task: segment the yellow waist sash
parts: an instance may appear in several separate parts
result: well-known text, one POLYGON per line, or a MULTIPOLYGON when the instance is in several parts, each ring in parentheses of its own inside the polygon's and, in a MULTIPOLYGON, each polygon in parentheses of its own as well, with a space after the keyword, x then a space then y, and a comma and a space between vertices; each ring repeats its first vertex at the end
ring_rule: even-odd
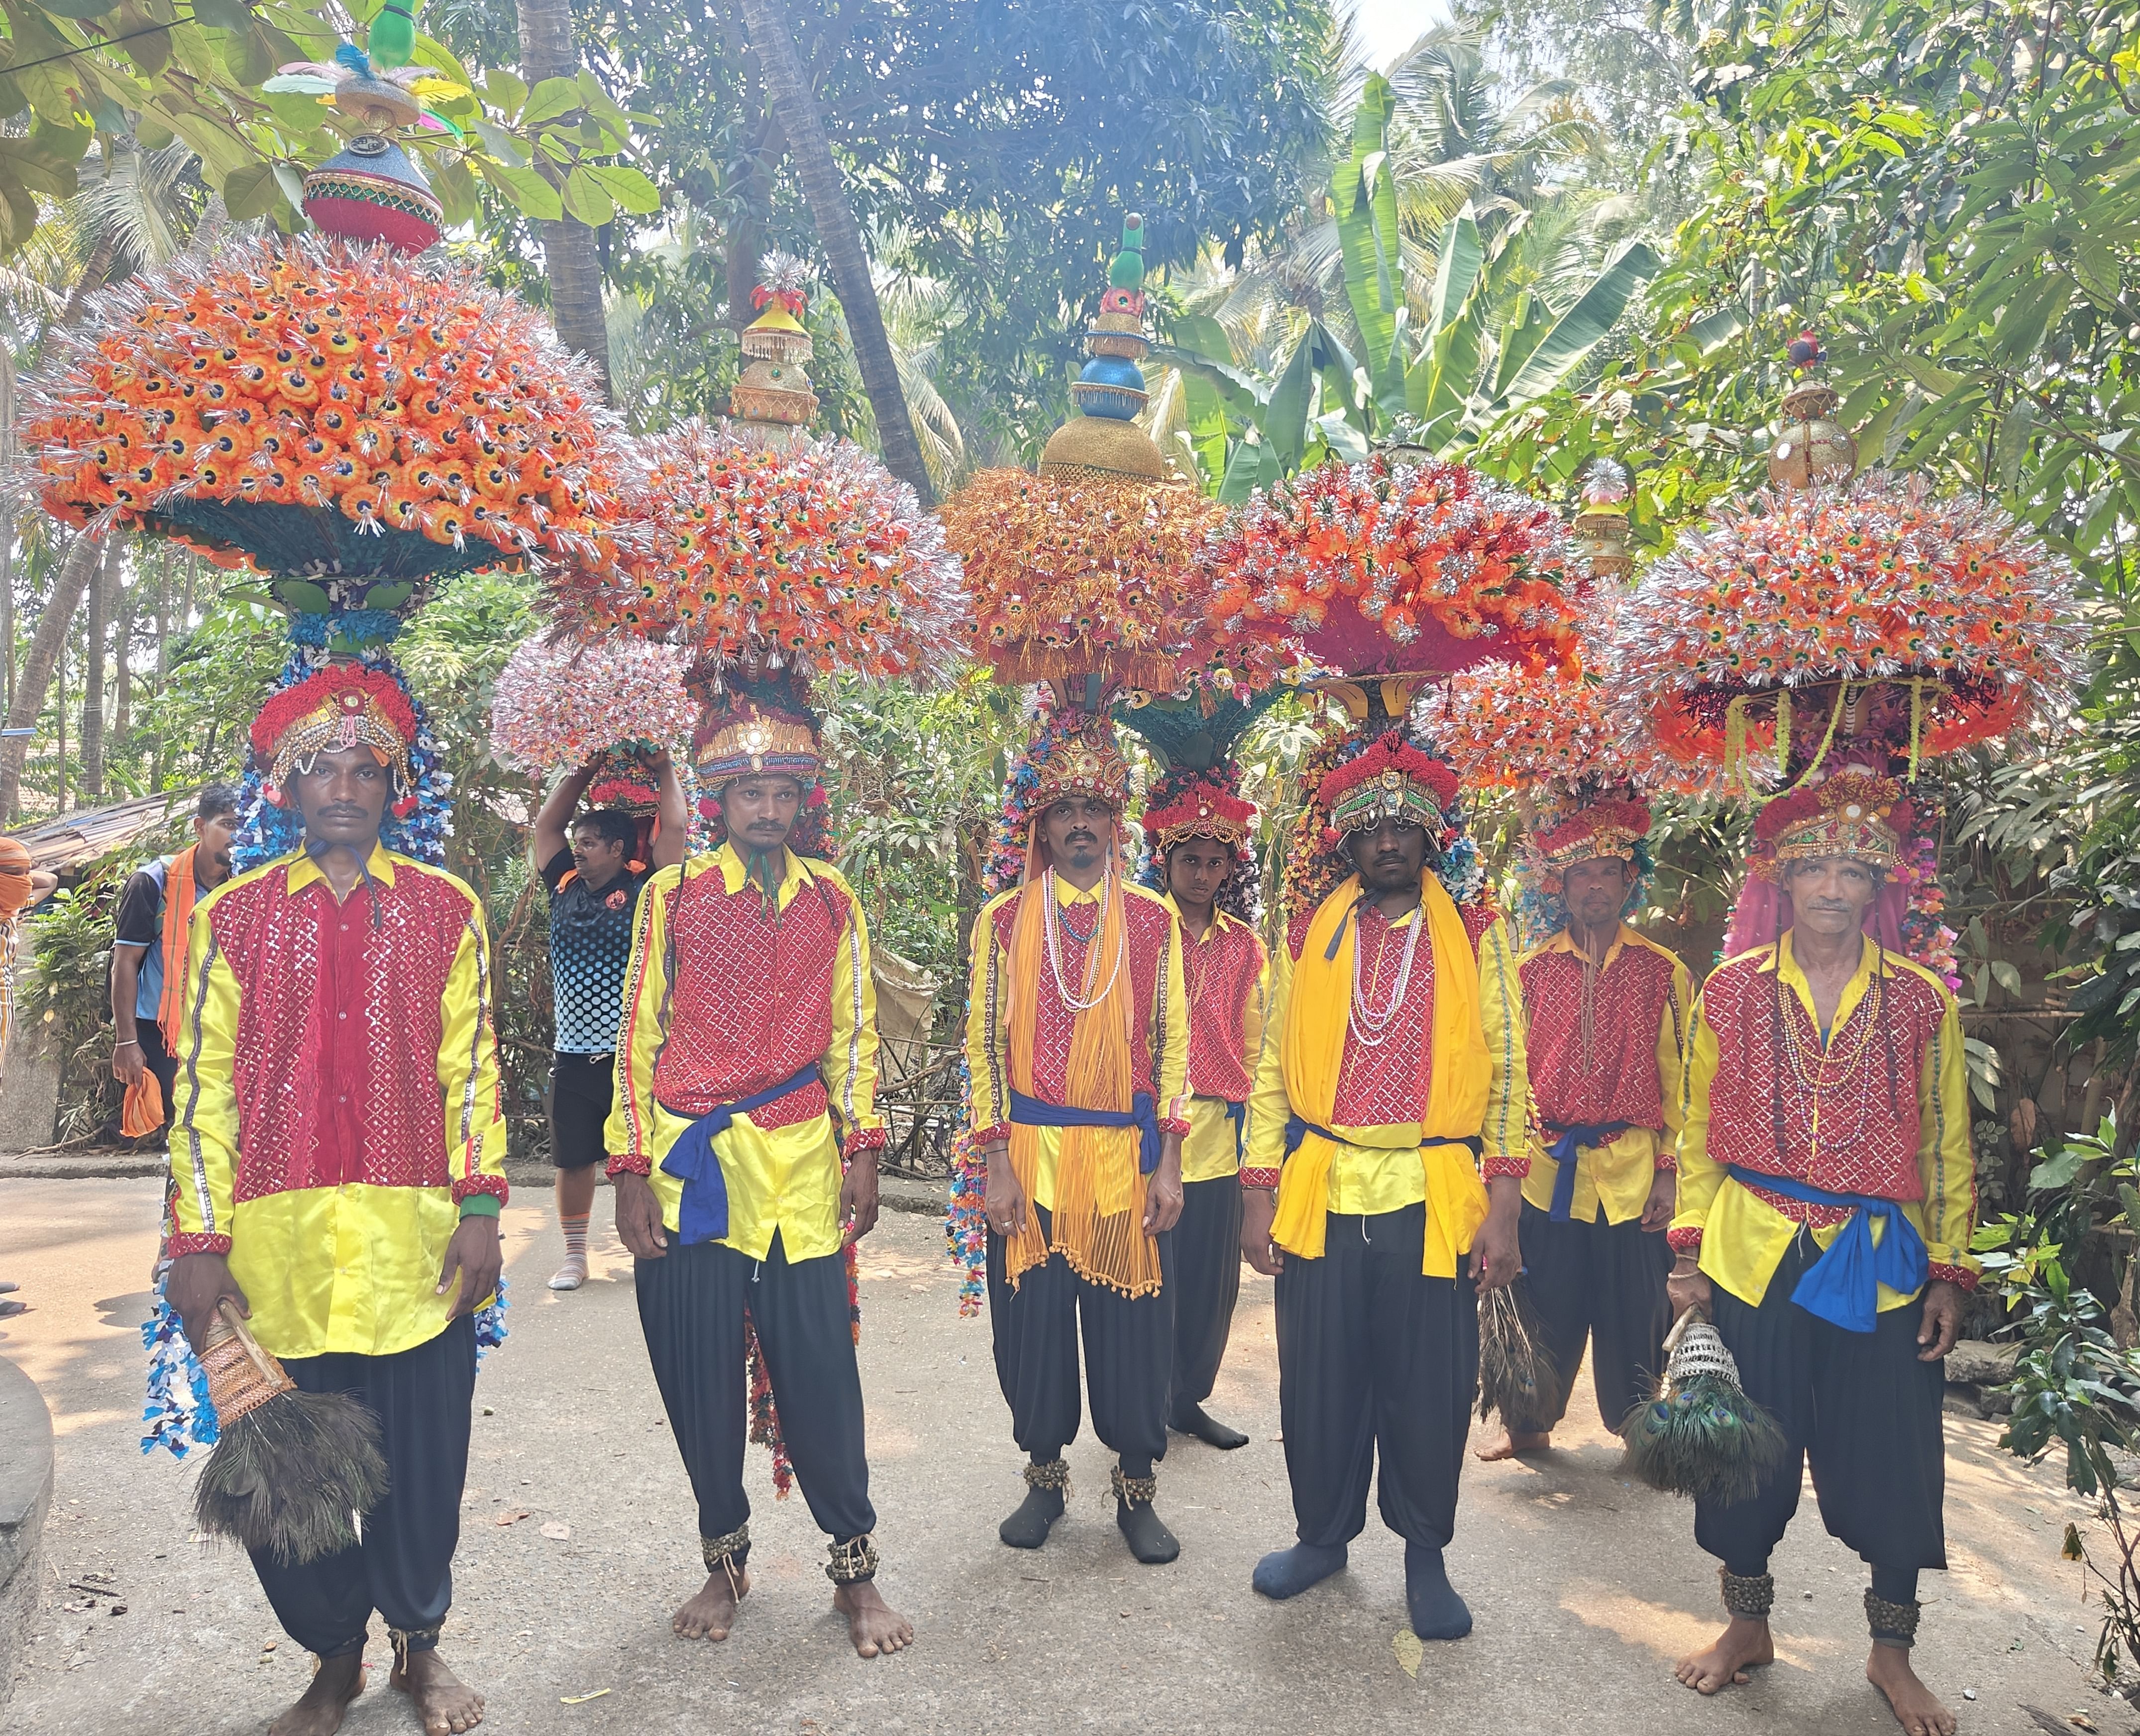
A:
POLYGON ((1471 1150, 1458 1141, 1477 1139, 1484 1124, 1490 1063, 1480 1012, 1477 962, 1461 917, 1437 880, 1423 875, 1419 919, 1427 921, 1433 972, 1431 1045, 1426 1056, 1426 1111, 1423 1123, 1341 1128, 1331 1121, 1348 1028, 1357 929, 1350 919, 1361 893, 1357 875, 1347 879, 1317 909, 1295 968, 1284 1024, 1281 1058, 1290 1106, 1309 1130, 1282 1168, 1272 1236, 1279 1247, 1307 1258, 1323 1256, 1333 1138, 1368 1150, 1419 1149, 1425 1176, 1426 1219, 1422 1272, 1451 1279, 1488 1212, 1488 1196, 1471 1150))

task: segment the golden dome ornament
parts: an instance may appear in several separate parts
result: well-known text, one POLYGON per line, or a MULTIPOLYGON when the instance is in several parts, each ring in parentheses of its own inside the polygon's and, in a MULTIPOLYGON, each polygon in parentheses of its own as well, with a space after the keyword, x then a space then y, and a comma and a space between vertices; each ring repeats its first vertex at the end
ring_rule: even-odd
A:
MULTIPOLYGON (((1857 469, 1858 451, 1854 439, 1836 419, 1840 409, 1840 396, 1831 388, 1810 379, 1792 389, 1779 406, 1783 427, 1770 450, 1768 462, 1770 481, 1779 488, 1799 490, 1849 481, 1857 469)), ((1816 370, 1825 358, 1825 350, 1809 328, 1792 341, 1786 352, 1794 368, 1805 374, 1816 370)))

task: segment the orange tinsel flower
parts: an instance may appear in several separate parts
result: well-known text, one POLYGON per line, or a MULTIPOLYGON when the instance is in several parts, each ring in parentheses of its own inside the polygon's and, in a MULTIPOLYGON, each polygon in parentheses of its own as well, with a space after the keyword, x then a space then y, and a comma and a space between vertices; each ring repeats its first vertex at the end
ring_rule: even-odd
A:
POLYGON ((1463 466, 1432 460, 1415 463, 1377 457, 1348 467, 1333 461, 1256 496, 1204 549, 1201 564, 1226 636, 1297 633, 1316 662, 1359 674, 1395 666, 1451 668, 1489 657, 1512 657, 1536 669, 1573 666, 1576 649, 1575 595, 1583 576, 1573 548, 1552 510, 1463 466))
POLYGON ((1900 684, 1884 702, 1898 740, 1938 754, 2002 734, 2053 705, 2078 680, 2084 638, 2071 568, 2000 507, 1971 498, 1941 499, 1922 482, 1873 473, 1841 486, 1762 497, 1753 508, 1728 507, 1700 535, 1688 534, 1620 604, 1607 685, 1615 711, 1647 725, 1662 749, 1681 761, 1715 763, 1727 754, 1735 728, 1774 725, 1778 694, 1795 692, 1794 729, 1834 714, 1839 684, 1900 684))
POLYGON ((994 664, 999 679, 1015 683, 1095 674, 1135 688, 1171 689, 1205 623, 1205 590, 1194 566, 1199 542, 1220 517, 1221 509, 1182 486, 1158 482, 1039 477, 1014 468, 982 471, 940 508, 948 541, 963 558, 977 619, 973 655, 994 664))
POLYGON ((693 421, 639 443, 649 484, 631 547, 616 567, 561 571, 552 588, 561 611, 591 633, 622 630, 674 642, 714 663, 793 662, 814 670, 904 679, 936 674, 955 657, 969 630, 958 560, 945 549, 942 527, 920 508, 914 492, 853 442, 828 438, 781 453, 745 444, 724 430, 693 421))
POLYGON ((42 503, 65 522, 119 525, 176 537, 228 563, 236 547, 272 571, 273 536, 253 534, 246 508, 274 507, 336 511, 361 534, 403 529, 469 553, 468 567, 523 559, 599 561, 602 529, 631 480, 630 452, 588 367, 565 351, 541 315, 459 266, 420 267, 383 248, 309 238, 248 243, 207 259, 188 256, 96 297, 80 329, 59 332, 56 356, 25 389, 24 459, 42 503))

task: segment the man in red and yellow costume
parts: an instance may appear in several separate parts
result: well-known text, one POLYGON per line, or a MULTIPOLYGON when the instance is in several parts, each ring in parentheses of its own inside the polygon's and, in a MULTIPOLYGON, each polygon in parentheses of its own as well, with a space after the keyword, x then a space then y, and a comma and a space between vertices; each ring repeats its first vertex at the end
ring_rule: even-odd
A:
POLYGON ((1794 1513, 1809 1458, 1824 1524, 1871 1569, 1866 1605, 1872 1644, 1867 1670, 1912 1736, 1951 1736, 1956 1721, 1911 1670, 1919 1571, 1945 1567, 1941 1361, 1958 1335, 1964 1292, 1976 1286, 1974 1160, 1962 1032, 1956 1002, 1941 982, 1868 933, 1910 829, 1910 811, 1893 779, 1853 768, 1772 802, 1758 820, 1752 871, 1779 887, 1789 924, 1777 940, 1722 964, 1705 983, 1692 1018, 1671 1291, 1676 1308, 1704 1307, 1735 1356, 1745 1391, 1775 1415, 1791 1450, 1751 1499, 1696 1505, 1696 1541, 1719 1560, 1730 1624, 1712 1645, 1680 1661, 1679 1680, 1712 1694, 1771 1660, 1769 1556, 1794 1513))
POLYGON ((287 1736, 328 1736, 363 1685, 362 1652, 374 1608, 385 1619, 395 1657, 392 1684, 410 1694, 428 1731, 464 1732, 481 1722, 483 1700, 447 1670, 435 1650, 450 1603, 478 1351, 473 1313, 497 1287, 506 1144, 492 1011, 489 939, 480 901, 460 880, 382 847, 381 824, 412 809, 415 716, 398 681, 368 667, 331 666, 271 699, 252 729, 252 750, 267 799, 295 810, 304 847, 218 885, 195 907, 184 978, 172 1157, 174 1227, 166 1296, 198 1347, 225 1296, 249 1314, 252 1332, 303 1390, 353 1392, 379 1417, 389 1493, 364 1518, 360 1543, 296 1567, 257 1551, 253 1565, 282 1627, 321 1660, 307 1693, 275 1728, 287 1736))
POLYGON ((858 1655, 872 1658, 910 1644, 914 1631, 880 1596, 861 1389, 843 1248, 876 1225, 883 1125, 875 1107, 877 1042, 868 934, 858 899, 837 869, 792 846, 817 825, 822 750, 798 692, 763 698, 726 689, 712 700, 693 747, 699 787, 714 792, 723 840, 714 850, 656 871, 641 894, 625 987, 614 1104, 606 1128, 619 1236, 635 1256, 638 1306, 650 1361, 697 1499, 704 1585, 674 1617, 680 1635, 725 1640, 749 1588, 749 1502, 744 1492, 746 1312, 777 1395, 784 1438, 813 1518, 832 1538, 827 1575, 858 1655))
POLYGON ((1552 933, 1519 956, 1529 1078, 1546 1148, 1530 1165, 1521 1217, 1524 1289, 1538 1312, 1542 1348, 1559 1376, 1531 1415, 1504 1418, 1505 1434, 1478 1451, 1487 1460, 1550 1447, 1550 1431, 1566 1410, 1588 1341, 1600 1417, 1616 1433, 1630 1410, 1652 1397, 1671 1316, 1665 1282, 1672 1258, 1665 1240, 1676 1199, 1674 1145, 1681 1121, 1683 1049, 1692 998, 1691 976, 1676 956, 1638 934, 1622 919, 1646 867, 1649 810, 1637 801, 1610 798, 1580 802, 1530 837, 1519 876, 1552 933))
POLYGON ((1336 889, 1293 916, 1273 966, 1269 1030, 1250 1107, 1244 1166, 1243 1252, 1258 1270, 1275 1274, 1281 1416, 1299 1541, 1259 1562, 1253 1583, 1266 1596, 1288 1598, 1345 1567, 1349 1542, 1364 1528, 1369 1477, 1379 1453, 1379 1500, 1384 1521, 1406 1539, 1407 1601, 1412 1630, 1423 1640, 1468 1634, 1471 1616, 1444 1572, 1480 1360, 1476 1297, 1517 1277, 1519 1190, 1528 1165, 1528 1090, 1517 982, 1503 926, 1483 905, 1460 909, 1436 870, 1457 869, 1470 849, 1455 840, 1456 777, 1392 728, 1362 742, 1320 781, 1308 826, 1328 820, 1296 850, 1293 873, 1350 868, 1336 889))
POLYGON ((1248 846, 1257 810, 1238 794, 1230 768, 1171 772, 1152 790, 1142 821, 1151 854, 1151 872, 1180 922, 1189 1027, 1189 1129, 1182 1147, 1183 1208, 1174 1230, 1175 1355, 1169 1426, 1225 1450, 1246 1445, 1248 1436, 1204 1411, 1225 1353, 1239 1287, 1241 1198, 1237 1178, 1249 1099, 1264 1030, 1267 954, 1253 922, 1254 861, 1248 846))
POLYGON ((1023 881, 985 905, 974 927, 967 1040, 974 1142, 986 1162, 987 1270, 996 1366, 1018 1446, 1028 1454, 1026 1498, 999 1529, 1007 1546, 1038 1548, 1063 1513, 1069 1479, 1063 1453, 1079 1429, 1078 1340, 1081 1330, 1095 1433, 1118 1457, 1112 1475, 1118 1527, 1140 1562, 1172 1561, 1180 1544, 1154 1511, 1157 1463, 1164 1457, 1174 1340, 1173 1229, 1180 1213, 1189 1033, 1180 927, 1165 901, 1123 876, 1121 821, 1129 797, 1127 767, 1105 716, 1073 710, 1050 718, 1030 748, 1013 787, 1025 813, 1023 881))

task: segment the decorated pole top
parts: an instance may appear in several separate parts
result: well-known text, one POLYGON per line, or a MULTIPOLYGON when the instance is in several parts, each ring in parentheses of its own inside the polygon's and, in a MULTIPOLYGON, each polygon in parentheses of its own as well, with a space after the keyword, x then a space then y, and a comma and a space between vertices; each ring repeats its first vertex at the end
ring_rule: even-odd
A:
POLYGON ((1156 444, 1134 422, 1149 400, 1140 362, 1151 347, 1143 331, 1145 309, 1142 218, 1132 213, 1124 219, 1122 248, 1111 262, 1099 314, 1089 323, 1084 341, 1089 359, 1069 391, 1080 414, 1058 429, 1047 444, 1039 465, 1042 475, 1073 479, 1092 474, 1162 480, 1169 472, 1156 444))
POLYGON ((746 365, 730 394, 731 433, 747 444, 785 452, 807 438, 805 431, 820 402, 802 367, 813 353, 813 343, 802 321, 806 306, 809 267, 800 257, 777 252, 764 256, 763 280, 752 296, 758 316, 739 337, 746 365))
POLYGON ((1008 467, 980 471, 940 508, 948 542, 963 559, 974 608, 973 653, 1004 683, 1051 682, 1064 709, 1098 709, 1121 688, 1168 692, 1204 659, 1200 637, 1219 632, 1206 621, 1205 586, 1196 570, 1196 549, 1222 513, 1170 469, 1155 443, 1135 419, 1148 400, 1139 360, 1146 354, 1142 219, 1126 218, 1121 248, 1110 263, 1099 314, 1088 323, 1083 342, 1090 357, 1070 392, 1078 411, 1048 439, 1035 475, 1008 467))

